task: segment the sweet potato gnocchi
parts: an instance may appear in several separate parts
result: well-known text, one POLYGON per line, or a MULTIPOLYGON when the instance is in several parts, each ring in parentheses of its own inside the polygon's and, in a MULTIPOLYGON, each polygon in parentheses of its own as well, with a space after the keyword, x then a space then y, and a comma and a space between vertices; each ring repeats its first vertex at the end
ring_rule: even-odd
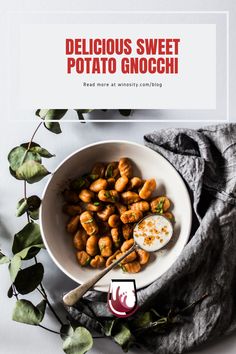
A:
MULTIPOLYGON (((63 193, 65 204, 62 211, 67 214, 69 218, 66 227, 68 233, 72 234, 73 240, 73 244, 76 250, 76 256, 78 263, 82 266, 89 266, 93 268, 101 268, 109 266, 113 261, 120 258, 134 243, 133 234, 133 229, 136 223, 140 221, 143 217, 151 213, 161 214, 173 221, 173 214, 170 212, 171 202, 166 196, 158 195, 153 196, 156 188, 156 182, 154 178, 144 180, 139 176, 135 176, 133 172, 133 163, 127 158, 122 158, 118 161, 113 161, 109 163, 96 163, 88 174, 81 176, 70 182, 69 186, 63 193)), ((149 261, 149 252, 139 249, 134 251, 123 260, 121 261, 120 266, 125 272, 135 273, 140 271, 149 261)))

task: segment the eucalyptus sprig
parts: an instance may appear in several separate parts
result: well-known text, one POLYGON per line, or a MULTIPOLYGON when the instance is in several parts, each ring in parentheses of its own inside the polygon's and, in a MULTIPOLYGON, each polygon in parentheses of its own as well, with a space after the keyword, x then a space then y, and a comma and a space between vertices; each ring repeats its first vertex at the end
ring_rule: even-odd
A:
POLYGON ((50 174, 50 173, 41 161, 44 159, 52 158, 54 155, 34 141, 35 135, 44 122, 46 128, 55 133, 61 133, 59 123, 55 122, 63 117, 67 110, 37 110, 36 115, 38 115, 45 121, 39 123, 28 143, 24 143, 13 148, 8 155, 9 169, 12 176, 17 179, 23 181, 23 198, 18 201, 16 208, 16 216, 26 215, 27 223, 20 231, 15 234, 12 247, 12 257, 8 257, 0 251, 0 264, 8 264, 11 283, 8 293, 8 298, 13 296, 17 299, 13 312, 12 319, 18 322, 38 326, 48 331, 61 335, 63 340, 63 348, 64 352, 70 354, 74 353, 83 354, 93 346, 93 338, 89 331, 85 328, 80 326, 74 327, 68 321, 64 323, 50 302, 43 284, 44 269, 43 264, 38 262, 37 255, 44 246, 41 236, 39 226, 37 222, 39 209, 42 200, 36 195, 27 196, 27 184, 34 184, 50 174), (46 307, 50 310, 60 325, 59 330, 55 330, 48 328, 42 324, 45 315, 46 307), (42 295, 42 300, 37 305, 21 297, 34 291, 38 291, 42 295), (24 268, 24 260, 33 260, 32 264, 24 268), (67 327, 67 332, 62 333, 61 328, 67 327))
MULTIPOLYGON (((56 310, 51 303, 43 285, 44 269, 43 264, 38 262, 37 255, 44 247, 40 232, 40 228, 37 222, 41 200, 38 195, 28 195, 27 190, 28 184, 33 184, 41 180, 50 173, 44 165, 42 160, 51 158, 55 156, 34 141, 36 134, 42 125, 56 135, 62 132, 58 121, 63 118, 68 110, 42 109, 36 111, 36 115, 42 119, 36 128, 29 141, 13 148, 8 154, 9 170, 14 178, 23 182, 23 196, 16 205, 16 217, 26 216, 26 225, 14 235, 11 258, 0 251, 0 264, 8 265, 11 283, 7 294, 9 298, 15 297, 16 301, 12 317, 14 321, 36 326, 61 336, 63 343, 63 351, 68 354, 83 354, 92 348, 94 338, 110 337, 126 352, 134 344, 140 342, 141 334, 148 330, 154 333, 165 330, 180 320, 181 316, 204 299, 207 295, 180 310, 170 309, 165 315, 161 315, 154 309, 144 312, 140 311, 133 317, 126 319, 114 319, 110 320, 98 318, 92 311, 90 317, 96 320, 101 336, 93 336, 85 326, 89 315, 84 313, 77 322, 69 318, 65 321, 61 319, 56 310), (60 329, 54 330, 42 324, 47 309, 51 311, 58 323, 60 329), (35 290, 43 297, 37 305, 21 296, 29 294, 35 290), (31 261, 29 265, 25 267, 25 261, 31 261)), ((92 110, 75 110, 80 120, 84 119, 83 114, 92 110)), ((119 112, 125 116, 130 115, 130 110, 122 110, 119 112)), ((89 310, 89 304, 86 304, 86 309, 89 310)))

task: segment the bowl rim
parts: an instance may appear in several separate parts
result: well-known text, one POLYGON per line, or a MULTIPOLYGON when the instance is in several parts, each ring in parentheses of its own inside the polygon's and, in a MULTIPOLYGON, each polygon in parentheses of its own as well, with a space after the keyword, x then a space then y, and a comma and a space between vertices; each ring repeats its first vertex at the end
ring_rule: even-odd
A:
MULTIPOLYGON (((186 231, 186 236, 184 242, 183 248, 176 260, 172 263, 170 267, 160 276, 162 276, 170 269, 177 260, 188 242, 192 226, 192 206, 190 197, 189 192, 183 179, 179 172, 175 168, 170 162, 167 158, 166 158, 160 153, 142 144, 131 141, 119 139, 110 139, 108 140, 100 140, 96 142, 85 145, 71 153, 60 162, 52 173, 45 186, 43 190, 41 200, 42 200, 39 211, 39 223, 42 239, 48 253, 53 261, 60 270, 72 280, 78 284, 81 284, 70 272, 66 270, 54 256, 48 244, 46 236, 44 232, 42 213, 44 203, 43 202, 49 186, 53 178, 55 173, 62 167, 64 163, 74 156, 80 152, 92 147, 99 145, 112 144, 110 143, 127 144, 136 146, 154 154, 158 154, 160 158, 164 159, 168 164, 169 162, 169 167, 177 173, 179 180, 186 192, 188 207, 190 213, 189 218, 189 223, 188 228, 186 231)), ((102 292, 106 292, 109 290, 104 290, 105 286, 101 286, 100 288, 95 285, 93 288, 94 290, 102 292)), ((149 285, 157 279, 148 282, 145 286, 137 287, 137 289, 141 289, 149 285)))

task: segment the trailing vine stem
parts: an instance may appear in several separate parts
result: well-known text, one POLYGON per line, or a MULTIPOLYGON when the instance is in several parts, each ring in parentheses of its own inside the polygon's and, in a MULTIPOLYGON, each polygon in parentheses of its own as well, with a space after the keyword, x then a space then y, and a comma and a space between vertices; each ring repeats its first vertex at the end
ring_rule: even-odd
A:
POLYGON ((43 296, 49 307, 51 311, 57 320, 62 326, 63 324, 63 322, 62 321, 55 311, 53 307, 48 299, 48 297, 44 288, 41 282, 40 285, 39 285, 43 294, 43 296))
POLYGON ((52 333, 54 333, 60 335, 60 333, 51 329, 48 328, 40 324, 38 324, 38 327, 40 327, 52 333))
POLYGON ((32 136, 28 145, 27 151, 28 150, 29 150, 33 141, 34 138, 37 132, 43 123, 44 122, 40 122, 36 128, 32 136))
MULTIPOLYGON (((39 285, 40 289, 36 289, 40 292, 54 316, 61 325, 63 325, 63 323, 62 321, 55 311, 49 300, 43 285, 41 282, 39 285)), ((23 158, 23 162, 26 157, 27 154, 30 149, 34 138, 39 129, 43 123, 44 122, 40 122, 33 133, 31 138, 28 144, 27 149, 23 158)), ((27 183, 24 179, 23 183, 24 185, 24 199, 27 200, 27 183)), ((28 223, 31 222, 32 222, 28 209, 27 208, 26 213, 28 223)), ((52 330, 50 330, 45 327, 41 325, 39 326, 52 332, 57 333, 59 333, 52 330)), ((35 263, 36 264, 37 264, 37 260, 36 256, 34 257, 35 263)))
MULTIPOLYGON (((27 201, 27 186, 26 181, 23 182, 24 186, 24 200, 27 201)), ((31 222, 31 221, 28 209, 27 208, 26 213, 28 223, 31 222)))
MULTIPOLYGON (((23 161, 22 161, 23 163, 25 159, 29 150, 30 150, 33 140, 37 132, 43 123, 44 122, 40 122, 33 133, 31 138, 29 142, 25 153, 23 157, 23 161)), ((26 202, 27 199, 27 183, 24 179, 24 198, 26 202)), ((28 222, 31 222, 30 215, 29 216, 29 212, 27 209, 26 212, 28 222)))

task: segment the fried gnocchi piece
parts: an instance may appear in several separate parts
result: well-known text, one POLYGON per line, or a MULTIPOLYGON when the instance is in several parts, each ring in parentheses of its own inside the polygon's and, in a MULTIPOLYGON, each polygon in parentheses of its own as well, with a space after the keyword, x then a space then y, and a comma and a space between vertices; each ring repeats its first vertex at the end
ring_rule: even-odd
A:
POLYGON ((120 259, 123 254, 120 250, 117 251, 119 251, 116 256, 116 260, 120 259))
POLYGON ((85 207, 87 211, 97 212, 101 210, 102 208, 103 207, 101 202, 97 201, 94 202, 90 203, 87 203, 85 206, 85 207))
POLYGON ((127 186, 127 190, 137 189, 142 186, 144 182, 143 181, 140 177, 132 177, 127 186))
POLYGON ((115 210, 115 207, 114 206, 109 204, 110 205, 106 205, 105 208, 98 212, 97 211, 97 216, 103 221, 107 221, 109 219, 110 215, 114 214, 115 210))
POLYGON ((94 256, 98 254, 99 253, 98 250, 98 237, 94 235, 92 235, 87 239, 86 246, 86 251, 90 256, 94 256))
POLYGON ((99 238, 98 244, 100 251, 101 255, 104 257, 110 257, 112 254, 112 241, 111 237, 107 236, 104 236, 99 238))
POLYGON ((115 203, 119 201, 119 196, 117 191, 115 190, 100 190, 98 194, 98 199, 104 202, 115 203))
POLYGON ((103 163, 97 162, 99 163, 96 163, 93 167, 91 171, 90 176, 94 176, 91 178, 95 179, 104 177, 105 173, 105 165, 103 163))
POLYGON ((115 190, 118 192, 123 192, 125 190, 126 186, 127 185, 129 181, 128 177, 124 175, 124 176, 119 177, 116 181, 115 186, 115 190))
POLYGON ((126 191, 121 194, 123 203, 128 204, 132 204, 137 202, 140 201, 140 198, 138 194, 132 191, 126 191))
POLYGON ((127 210, 127 206, 124 205, 118 202, 119 203, 115 203, 115 205, 120 215, 126 211, 127 210))
POLYGON ((167 211, 170 207, 170 201, 167 197, 163 196, 159 196, 161 197, 154 198, 151 202, 150 204, 151 206, 151 211, 154 213, 162 214, 167 211))
POLYGON ((90 203, 95 196, 93 192, 87 189, 83 189, 79 194, 79 198, 84 202, 86 203, 90 203))
MULTIPOLYGON (((124 242, 121 247, 120 249, 122 253, 118 256, 120 256, 122 255, 132 247, 134 243, 134 239, 132 237, 132 239, 125 241, 124 242)), ((134 261, 136 259, 137 255, 135 251, 133 251, 121 261, 121 264, 123 264, 134 261)))
POLYGON ((171 221, 173 222, 174 220, 174 215, 170 212, 166 212, 162 214, 164 215, 163 216, 167 218, 171 221))
POLYGON ((116 161, 109 163, 107 166, 105 173, 105 177, 108 178, 116 178, 118 177, 120 173, 118 167, 118 162, 116 161))
POLYGON ((64 198, 66 202, 73 203, 77 203, 79 201, 79 197, 77 193, 74 191, 69 190, 65 190, 62 194, 63 194, 63 198, 64 198))
POLYGON ((102 178, 100 178, 91 183, 90 188, 89 188, 92 192, 97 193, 101 190, 103 190, 107 189, 108 185, 107 181, 104 179, 102 178))
POLYGON ((140 271, 141 270, 141 266, 139 262, 137 261, 132 261, 134 262, 127 263, 123 265, 122 266, 122 270, 129 273, 136 273, 140 271))
POLYGON ((118 166, 120 173, 121 176, 125 176, 130 179, 131 178, 133 177, 133 169, 131 161, 127 158, 122 158, 119 160, 119 164, 118 166))
POLYGON ((100 268, 104 267, 105 263, 105 259, 100 255, 96 255, 90 262, 91 267, 96 268, 100 268))
POLYGON ((78 263, 82 266, 86 266, 87 265, 90 263, 91 258, 86 252, 82 250, 82 251, 77 252, 76 255, 78 263))
POLYGON ((150 256, 150 254, 146 251, 142 249, 139 249, 139 247, 136 251, 138 258, 138 262, 142 265, 146 265, 144 264, 148 263, 150 256))
POLYGON ((134 243, 134 239, 133 238, 131 239, 124 241, 120 249, 122 253, 124 253, 132 247, 134 243))
POLYGON ((68 215, 73 216, 74 216, 81 213, 82 211, 82 209, 80 205, 73 205, 65 204, 63 207, 63 212, 68 215))
POLYGON ((117 228, 112 228, 111 231, 111 235, 115 248, 118 248, 120 245, 121 240, 120 235, 119 229, 117 228))
POLYGON ((121 250, 118 250, 106 260, 106 262, 105 266, 107 267, 115 260, 117 255, 122 253, 119 251, 121 250))
POLYGON ((134 204, 130 205, 130 209, 133 210, 139 210, 143 212, 145 212, 149 211, 149 209, 150 207, 148 202, 146 201, 139 201, 141 202, 132 203, 134 204))
POLYGON ((86 249, 86 244, 87 240, 89 237, 84 229, 79 229, 74 236, 73 241, 74 246, 77 250, 81 251, 86 249))
POLYGON ((98 231, 98 226, 93 216, 90 211, 84 211, 80 216, 80 221, 83 228, 84 228, 88 235, 92 235, 97 233, 98 231))
POLYGON ((131 238, 133 233, 133 228, 130 224, 126 224, 122 226, 122 231, 124 239, 127 240, 131 238))
POLYGON ((152 194, 156 187, 156 183, 155 179, 147 179, 144 184, 139 193, 140 198, 145 200, 149 198, 150 198, 151 194, 152 194))
MULTIPOLYGON (((137 257, 137 255, 135 251, 132 252, 123 259, 120 263, 123 264, 130 263, 128 262, 133 262, 137 257)), ((122 252, 121 255, 119 255, 120 258, 123 254, 122 252)))
POLYGON ((138 221, 143 217, 143 213, 141 211, 137 210, 128 210, 122 214, 120 218, 121 220, 124 224, 137 222, 138 221))
POLYGON ((68 232, 74 234, 77 230, 79 226, 80 220, 80 215, 75 215, 77 216, 73 216, 68 223, 66 227, 68 232))
POLYGON ((119 215, 115 214, 113 214, 109 217, 108 222, 109 226, 112 228, 116 228, 118 227, 120 223, 120 219, 119 215))

